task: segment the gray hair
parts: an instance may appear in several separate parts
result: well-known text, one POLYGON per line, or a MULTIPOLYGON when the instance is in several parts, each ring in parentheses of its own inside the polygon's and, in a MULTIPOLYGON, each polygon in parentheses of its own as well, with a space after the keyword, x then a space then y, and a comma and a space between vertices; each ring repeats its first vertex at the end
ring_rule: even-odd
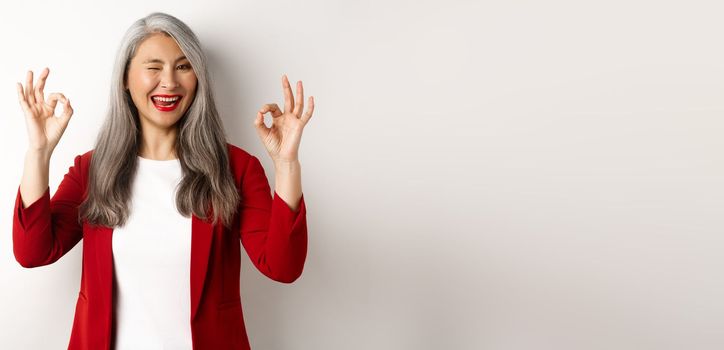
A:
POLYGON ((87 196, 79 209, 79 217, 95 225, 122 226, 128 218, 132 183, 137 169, 137 158, 141 140, 141 130, 138 112, 125 85, 129 65, 139 45, 152 34, 162 33, 174 39, 189 61, 197 78, 197 86, 194 98, 188 109, 176 124, 178 132, 175 148, 184 175, 177 188, 176 207, 183 216, 188 217, 193 214, 206 221, 213 214, 213 225, 220 219, 225 226, 230 227, 240 199, 230 168, 226 137, 212 94, 205 55, 196 36, 186 24, 171 15, 156 12, 136 21, 127 31, 118 50, 112 77, 109 105, 105 121, 98 134, 92 156, 89 173, 87 196))

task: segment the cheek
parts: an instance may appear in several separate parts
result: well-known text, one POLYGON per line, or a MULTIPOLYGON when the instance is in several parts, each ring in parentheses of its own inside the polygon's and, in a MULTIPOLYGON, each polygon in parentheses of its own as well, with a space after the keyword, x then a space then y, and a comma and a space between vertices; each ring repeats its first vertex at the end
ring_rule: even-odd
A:
POLYGON ((195 92, 196 90, 197 85, 197 81, 196 77, 192 75, 193 76, 186 77, 183 81, 183 86, 186 91, 191 92, 195 92))
POLYGON ((153 88, 157 85, 157 78, 150 74, 146 74, 137 72, 134 74, 129 74, 129 87, 132 91, 132 95, 143 98, 149 93, 151 92, 153 88))
POLYGON ((150 92, 157 84, 157 77, 151 74, 140 74, 138 80, 138 85, 141 89, 145 90, 146 93, 150 92))

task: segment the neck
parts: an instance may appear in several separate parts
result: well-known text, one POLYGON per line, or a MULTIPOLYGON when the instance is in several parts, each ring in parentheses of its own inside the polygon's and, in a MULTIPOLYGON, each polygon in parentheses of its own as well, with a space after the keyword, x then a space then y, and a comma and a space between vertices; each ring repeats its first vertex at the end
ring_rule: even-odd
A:
POLYGON ((176 154, 175 149, 177 134, 177 130, 175 127, 164 130, 155 130, 147 132, 146 131, 142 132, 142 141, 140 146, 138 155, 144 158, 154 160, 170 160, 178 158, 176 154))

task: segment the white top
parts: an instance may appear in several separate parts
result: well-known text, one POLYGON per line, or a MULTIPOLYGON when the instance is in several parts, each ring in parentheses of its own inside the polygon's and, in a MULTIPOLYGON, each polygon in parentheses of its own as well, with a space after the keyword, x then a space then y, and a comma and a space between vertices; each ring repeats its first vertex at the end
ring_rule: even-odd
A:
POLYGON ((118 288, 115 295, 116 329, 116 350, 137 349, 192 349, 190 321, 190 276, 191 218, 185 218, 177 210, 175 202, 176 188, 182 177, 182 170, 179 160, 151 160, 139 157, 136 177, 133 182, 129 218, 123 227, 115 227, 112 237, 113 256, 115 276, 118 288))

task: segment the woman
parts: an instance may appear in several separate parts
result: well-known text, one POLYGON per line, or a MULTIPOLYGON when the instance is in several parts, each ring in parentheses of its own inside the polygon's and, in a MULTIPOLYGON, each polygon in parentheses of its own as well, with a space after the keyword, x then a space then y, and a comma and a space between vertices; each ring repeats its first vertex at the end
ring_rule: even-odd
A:
POLYGON ((83 239, 83 272, 68 349, 250 349, 243 318, 239 289, 240 257, 239 239, 256 267, 269 278, 289 284, 302 274, 307 248, 306 208, 302 194, 298 150, 303 128, 312 116, 314 105, 311 96, 305 113, 302 82, 297 82, 295 99, 285 75, 282 80, 285 99, 284 111, 272 102, 261 107, 253 124, 275 166, 275 190, 273 199, 264 170, 256 157, 225 141, 225 134, 213 98, 205 58, 195 34, 182 22, 168 14, 154 13, 133 23, 124 37, 116 60, 108 114, 92 150, 78 156, 51 199, 49 193, 47 165, 74 111, 68 98, 57 92, 44 97, 44 86, 49 73, 47 67, 34 83, 32 70, 24 87, 18 82, 18 97, 26 118, 29 142, 24 171, 15 204, 13 230, 14 255, 23 267, 36 267, 54 263, 83 239), (263 120, 266 113, 272 114, 273 125, 268 129, 263 120), (53 116, 58 103, 63 103, 64 111, 60 117, 53 116))

